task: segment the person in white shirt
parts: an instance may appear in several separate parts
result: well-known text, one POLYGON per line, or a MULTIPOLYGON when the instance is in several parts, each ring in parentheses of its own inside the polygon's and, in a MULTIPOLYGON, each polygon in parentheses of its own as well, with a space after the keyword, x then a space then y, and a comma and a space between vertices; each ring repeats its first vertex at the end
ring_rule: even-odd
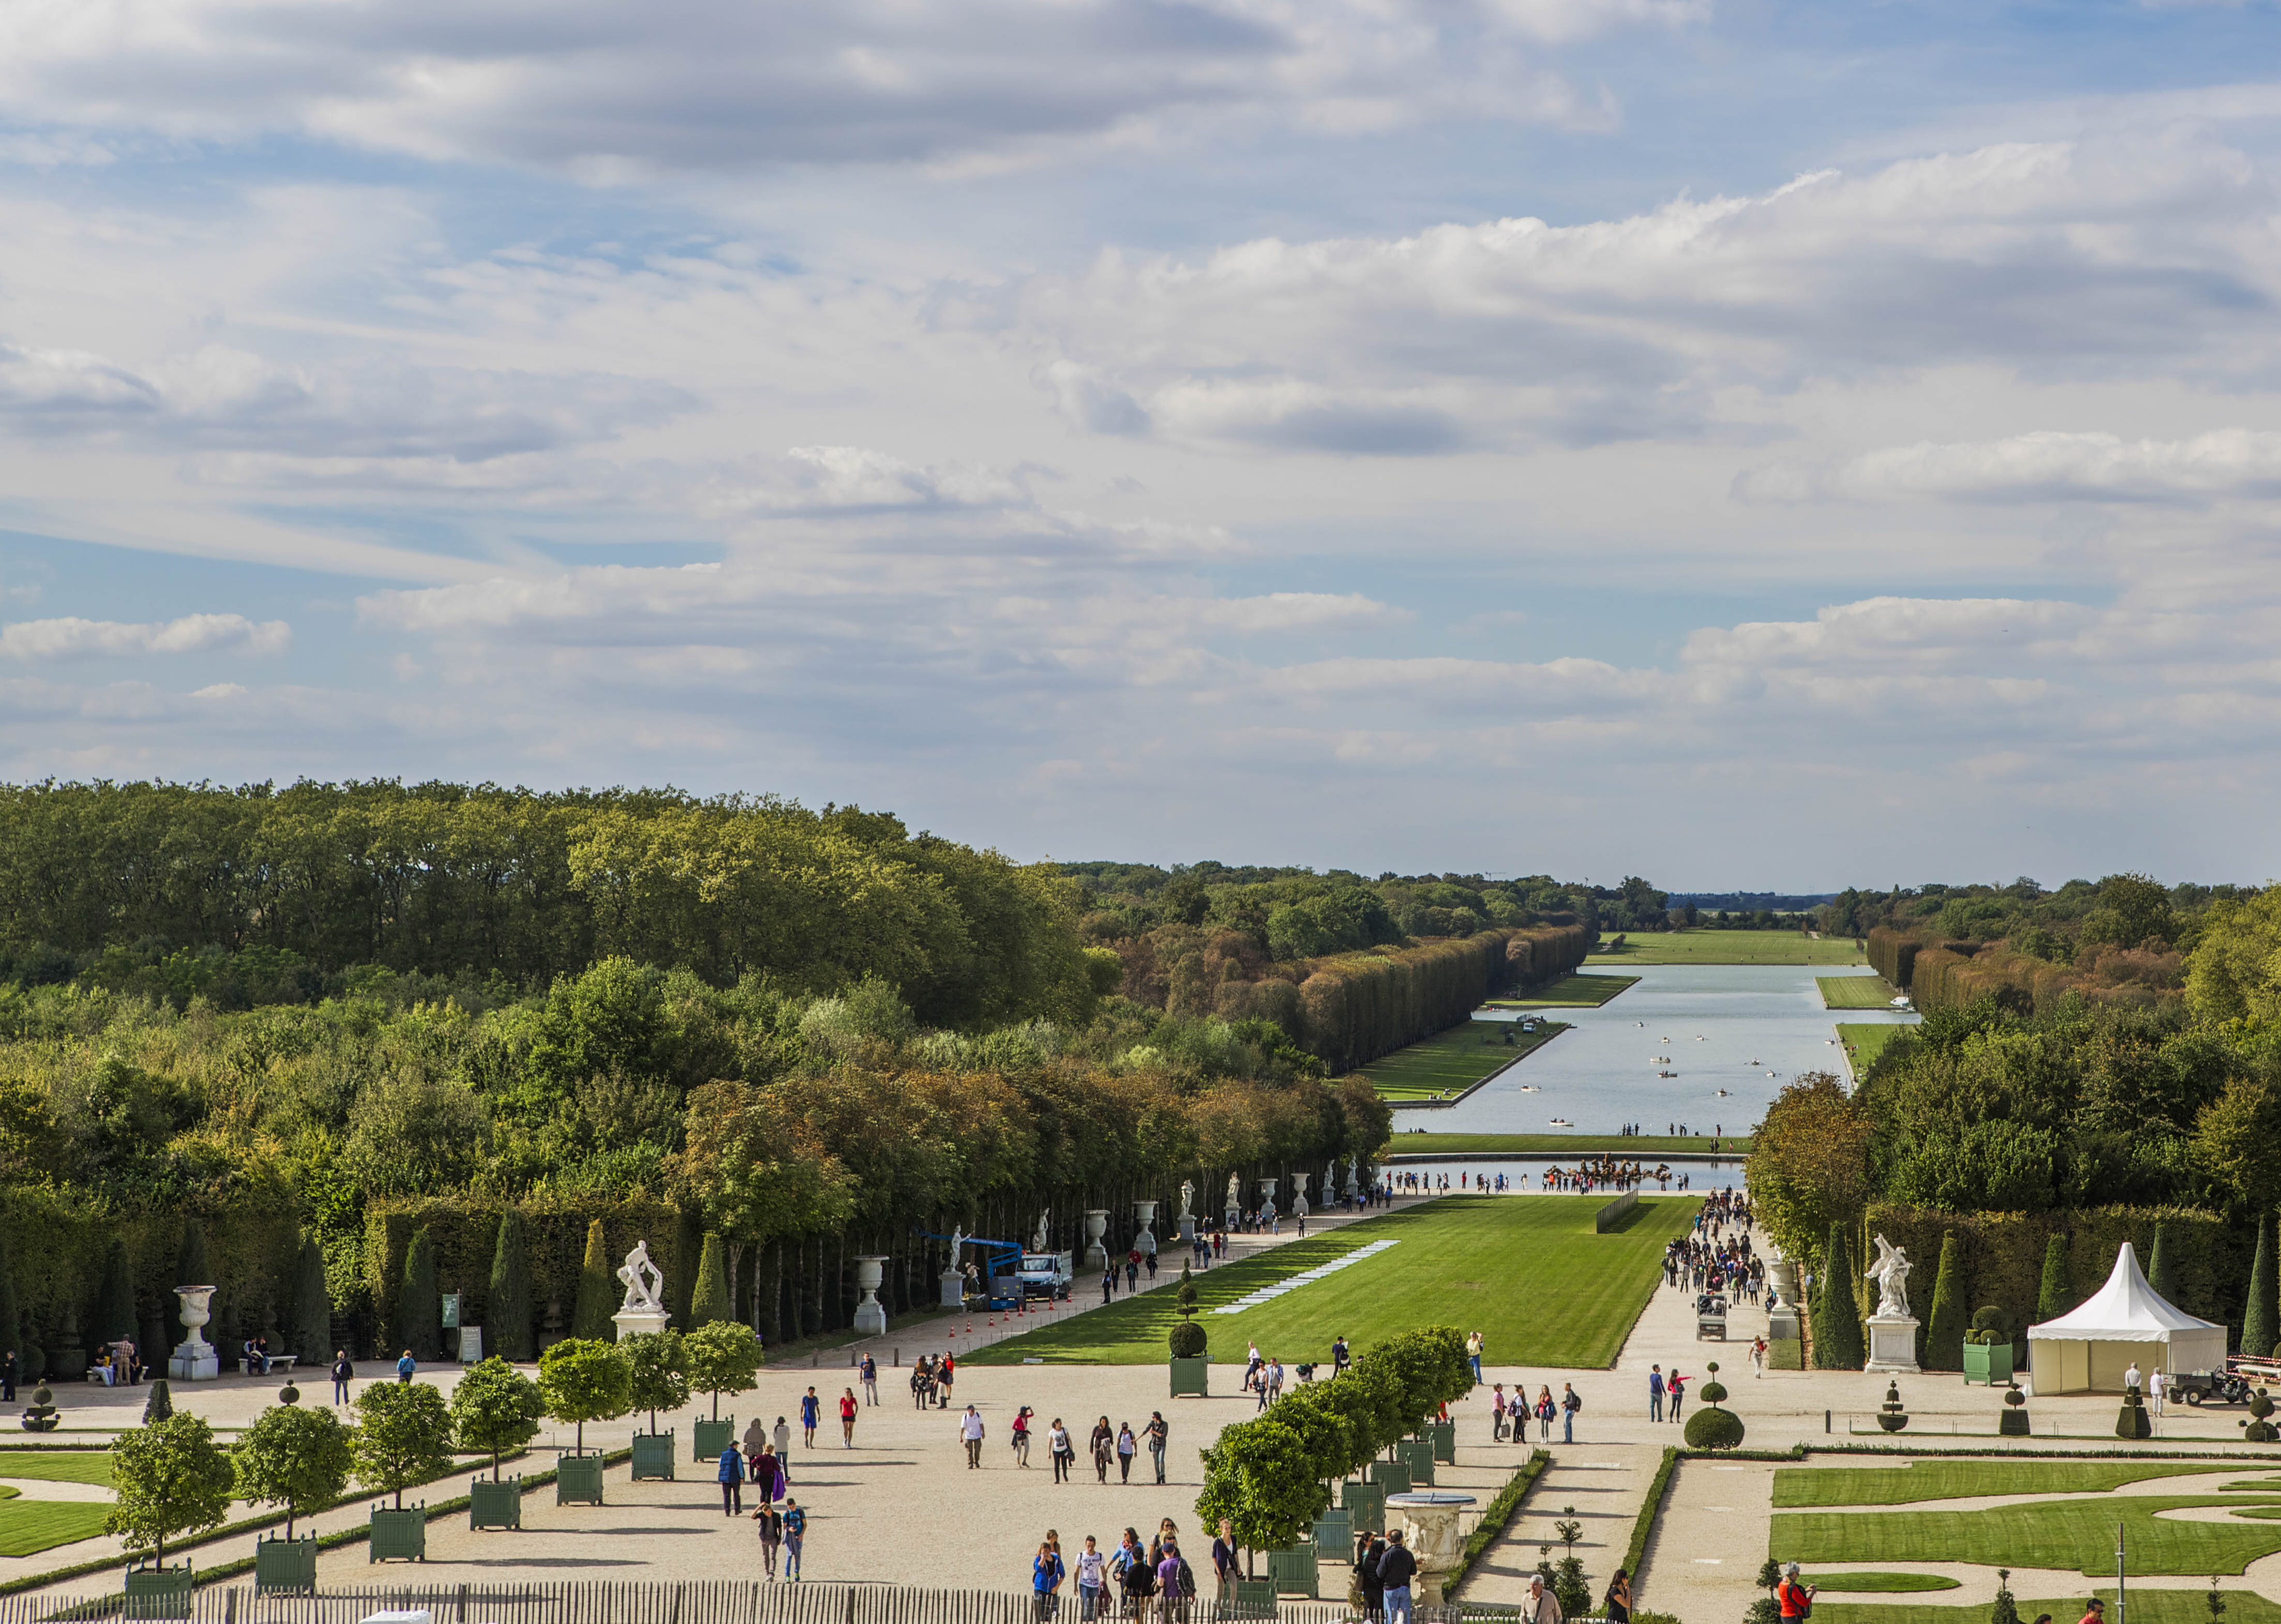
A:
POLYGON ((2152 1404, 2154 1414, 2158 1417, 2163 1415, 2163 1399, 2167 1384, 2163 1372, 2158 1367, 2150 1373, 2147 1383, 2147 1396, 2152 1404))
POLYGON ((981 1463, 981 1447, 985 1434, 984 1423, 975 1407, 970 1404, 961 1419, 961 1436, 966 1450, 968 1468, 979 1469, 981 1463))
POLYGON ((2142 1387, 2142 1373, 2134 1360, 2127 1369, 2124 1377, 2126 1391, 2137 1390, 2142 1387))

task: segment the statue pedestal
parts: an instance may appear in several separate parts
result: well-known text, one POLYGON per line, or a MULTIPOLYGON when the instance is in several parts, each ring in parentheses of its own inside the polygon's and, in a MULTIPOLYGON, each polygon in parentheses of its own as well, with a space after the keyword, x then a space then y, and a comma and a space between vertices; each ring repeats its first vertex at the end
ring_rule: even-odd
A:
POLYGON ((1867 1318, 1868 1351, 1866 1371, 1879 1373, 1919 1373, 1920 1368, 1915 1355, 1916 1334, 1921 1323, 1914 1316, 1878 1314, 1867 1318))
POLYGON ((1799 1313, 1795 1308, 1783 1304, 1769 1310, 1767 1335, 1770 1342, 1802 1340, 1799 1313))
POLYGON ((622 1341, 631 1335, 662 1332, 668 1326, 670 1316, 663 1311, 635 1310, 622 1309, 611 1318, 617 1329, 617 1340, 622 1341))
POLYGON ((218 1355, 213 1345, 201 1341, 195 1342, 186 1342, 179 1345, 169 1358, 167 1367, 169 1375, 172 1380, 194 1381, 218 1379, 220 1373, 218 1355))
POLYGON ((856 1260, 856 1283, 862 1296, 853 1316, 853 1327, 860 1335, 878 1336, 885 1334, 887 1316, 876 1294, 883 1283, 885 1256, 860 1256, 856 1260))
POLYGON ((1184 1244, 1192 1247, 1195 1239, 1197 1220, 1194 1216, 1184 1215, 1179 1219, 1180 1238, 1184 1244))
POLYGON ((944 1271, 939 1277, 940 1294, 939 1305, 944 1309, 957 1310, 963 1307, 965 1280, 963 1273, 955 1269, 944 1271))

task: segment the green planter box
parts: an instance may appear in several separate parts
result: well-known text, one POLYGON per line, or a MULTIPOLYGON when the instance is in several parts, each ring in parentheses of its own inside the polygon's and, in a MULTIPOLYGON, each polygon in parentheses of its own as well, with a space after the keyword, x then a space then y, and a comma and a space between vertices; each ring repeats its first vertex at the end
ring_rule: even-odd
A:
POLYGON ((1274 1619, 1277 1610, 1275 1585, 1272 1579, 1238 1579, 1233 1584, 1231 1597, 1232 1607, 1223 1611, 1220 1616, 1226 1617, 1231 1612, 1236 1616, 1274 1619))
POLYGON ((370 1537, 367 1550, 368 1564, 394 1559, 424 1561, 427 1520, 424 1504, 401 1510, 375 1506, 370 1513, 370 1537))
POLYGON ((522 1479, 520 1475, 496 1482, 485 1478, 478 1478, 470 1482, 470 1530, 492 1529, 520 1530, 522 1497, 522 1479))
POLYGON ((257 1595, 314 1594, 318 1551, 315 1535, 301 1539, 258 1538, 255 1557, 255 1585, 257 1595))
POLYGON ((1421 1431, 1421 1435, 1431 1442, 1434 1460, 1439 1463, 1454 1465, 1458 1427, 1454 1421, 1428 1423, 1421 1431))
POLYGON ((188 1564, 179 1567, 160 1569, 150 1567, 130 1569, 125 1576, 122 1617, 129 1619, 189 1619, 193 1609, 193 1569, 188 1564))
POLYGON ((675 1481, 674 1433, 669 1429, 661 1434, 634 1434, 631 1439, 630 1477, 635 1481, 675 1481))
POLYGON ((1326 1510, 1317 1518, 1312 1527, 1311 1538, 1318 1555, 1328 1554, 1344 1560, 1351 1556, 1355 1540, 1353 1521, 1349 1512, 1342 1507, 1326 1510))
POLYGON ((1316 1551, 1309 1547, 1267 1552, 1270 1581, 1277 1596, 1298 1596, 1314 1599, 1318 1594, 1318 1561, 1316 1551))
POLYGON ((1396 1457, 1409 1466, 1413 1487, 1433 1487, 1434 1483, 1434 1450, 1432 1442, 1423 1438, 1399 1441, 1395 1446, 1396 1457))
POLYGON ((1385 1531, 1385 1489, 1376 1484, 1350 1480, 1342 1484, 1342 1505, 1349 1520, 1350 1533, 1361 1531, 1381 1534, 1385 1531))
POLYGON ((733 1415, 723 1420, 700 1420, 692 1423, 693 1460, 699 1463, 717 1462, 719 1457, 735 1440, 735 1419, 733 1415))
POLYGON ((1209 1396, 1210 1357, 1170 1357, 1170 1396, 1176 1397, 1187 1396, 1209 1396))
POLYGON ((604 1504, 604 1459, 599 1454, 582 1455, 570 1454, 560 1457, 557 1467, 557 1504, 584 1504, 599 1505, 604 1504))
POLYGON ((1981 1382, 1992 1386, 2009 1382, 2014 1373, 2014 1344, 2007 1341, 1984 1344, 1966 1342, 1962 1349, 1962 1368, 1966 1383, 1981 1382))
POLYGON ((1411 1492, 1412 1486, 1411 1475, 1408 1464, 1399 1461, 1380 1461, 1373 1462, 1369 1470, 1369 1481, 1381 1490, 1381 1509, 1383 1495, 1411 1492))

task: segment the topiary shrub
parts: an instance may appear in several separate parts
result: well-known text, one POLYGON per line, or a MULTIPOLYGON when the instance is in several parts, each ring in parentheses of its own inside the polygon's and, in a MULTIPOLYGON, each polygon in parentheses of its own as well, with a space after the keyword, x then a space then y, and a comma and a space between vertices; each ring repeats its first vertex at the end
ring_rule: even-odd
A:
POLYGON ((2008 1384, 2003 1401, 2007 1407, 1999 1416, 1999 1435, 2016 1436, 2030 1436, 2030 1420, 2025 1408, 2026 1396, 2015 1380, 2008 1384))
POLYGON ((1699 1408, 1689 1417, 1684 1427, 1685 1441, 1691 1449, 1732 1449, 1742 1443, 1745 1429, 1739 1417, 1730 1411, 1713 1407, 1699 1408))
POLYGON ((1986 1346, 2013 1341, 2011 1318, 1999 1305, 1983 1305, 1973 1314, 1968 1340, 1986 1346))
POLYGON ((2253 1442, 2271 1442, 2281 1439, 2281 1429, 2277 1429, 2269 1418, 2275 1412, 2275 1403, 2265 1388, 2261 1387, 2253 1393, 2247 1406, 2252 1419, 2239 1424, 2246 1427, 2245 1440, 2253 1442))
POLYGON ((1185 1358, 1202 1357, 1207 1349, 1207 1335, 1203 1327, 1188 1319, 1176 1324, 1171 1330, 1168 1339, 1171 1357, 1185 1358))
POLYGON ((1908 1418, 1898 1390, 1898 1383, 1889 1381, 1889 1391, 1885 1401, 1881 1406, 1876 1419, 1881 1428, 1889 1432, 1898 1432, 1906 1427, 1908 1418))

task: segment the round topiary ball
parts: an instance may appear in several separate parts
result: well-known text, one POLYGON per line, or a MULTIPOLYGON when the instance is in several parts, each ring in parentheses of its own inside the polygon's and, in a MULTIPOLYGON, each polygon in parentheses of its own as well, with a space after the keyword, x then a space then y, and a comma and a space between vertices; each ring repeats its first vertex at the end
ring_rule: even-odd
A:
POLYGON ((1171 1356, 1175 1357, 1194 1357, 1202 1356, 1206 1350, 1207 1336, 1203 1327, 1192 1321, 1183 1320, 1171 1328, 1168 1340, 1171 1356))
POLYGON ((53 1403, 53 1393, 48 1386, 43 1384, 36 1388, 33 1396, 35 1404, 43 1407, 50 1406, 53 1403))
POLYGON ((278 1396, 279 1403, 282 1405, 290 1406, 298 1404, 301 1396, 298 1388, 290 1380, 281 1388, 278 1396))
POLYGON ((1745 1429, 1741 1419, 1732 1411, 1713 1407, 1698 1409, 1688 1419, 1684 1427, 1684 1440, 1689 1447, 1698 1449, 1733 1449, 1743 1442, 1745 1429))

